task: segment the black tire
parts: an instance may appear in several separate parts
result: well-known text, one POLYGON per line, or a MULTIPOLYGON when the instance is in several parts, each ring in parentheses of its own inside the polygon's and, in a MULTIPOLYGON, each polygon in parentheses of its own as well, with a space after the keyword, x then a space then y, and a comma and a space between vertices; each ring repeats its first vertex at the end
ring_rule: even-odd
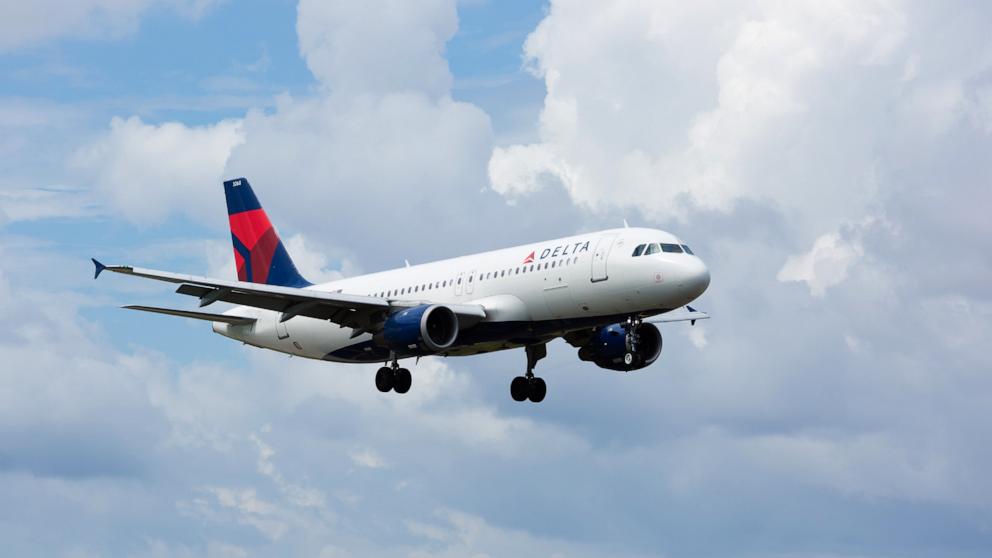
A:
POLYGON ((514 378, 511 382, 510 390, 512 399, 518 402, 524 401, 528 398, 529 390, 529 384, 528 379, 522 376, 519 376, 514 378))
POLYGON ((539 377, 535 377, 530 380, 528 387, 528 399, 534 403, 538 403, 544 400, 547 392, 547 387, 545 381, 539 377))
POLYGON ((396 393, 400 394, 404 394, 408 392, 412 384, 412 377, 410 371, 404 368, 399 368, 395 370, 393 388, 396 393))
POLYGON ((381 392, 386 393, 393 389, 395 380, 395 375, 393 370, 388 367, 382 367, 376 372, 375 382, 376 388, 381 392))

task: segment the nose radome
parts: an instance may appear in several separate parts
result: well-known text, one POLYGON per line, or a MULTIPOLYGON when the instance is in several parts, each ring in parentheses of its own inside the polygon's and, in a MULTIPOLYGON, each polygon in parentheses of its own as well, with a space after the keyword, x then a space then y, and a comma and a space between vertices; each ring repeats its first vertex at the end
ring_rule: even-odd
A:
POLYGON ((710 283, 710 274, 706 265, 697 257, 685 263, 684 278, 680 285, 683 291, 694 299, 698 297, 705 292, 710 283))

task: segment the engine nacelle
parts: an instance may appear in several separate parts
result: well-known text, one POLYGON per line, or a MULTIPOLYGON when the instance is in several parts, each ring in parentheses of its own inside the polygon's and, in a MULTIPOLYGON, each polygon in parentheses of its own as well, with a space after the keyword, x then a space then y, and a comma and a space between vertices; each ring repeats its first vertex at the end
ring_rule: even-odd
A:
POLYGON ((450 308, 440 305, 422 305, 399 311, 388 316, 381 332, 381 342, 392 350, 399 352, 408 352, 416 349, 432 353, 446 349, 454 343, 459 331, 458 317, 450 308))
POLYGON ((641 369, 653 363, 660 355, 662 348, 662 337, 657 327, 652 324, 643 324, 638 327, 636 337, 633 341, 632 346, 628 346, 627 333, 622 324, 613 324, 598 329, 587 343, 579 349, 578 356, 582 361, 591 361, 602 368, 620 371, 629 371, 641 369))

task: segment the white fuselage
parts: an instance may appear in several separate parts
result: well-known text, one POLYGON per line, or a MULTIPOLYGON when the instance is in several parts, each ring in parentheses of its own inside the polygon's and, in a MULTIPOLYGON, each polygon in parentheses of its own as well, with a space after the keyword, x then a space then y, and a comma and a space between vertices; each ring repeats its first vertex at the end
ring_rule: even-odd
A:
MULTIPOLYGON (((645 243, 685 244, 670 233, 654 229, 624 228, 589 233, 349 278, 308 287, 313 290, 382 297, 392 301, 482 305, 486 310, 486 317, 473 327, 527 330, 540 323, 547 332, 549 325, 560 336, 568 331, 611 323, 621 316, 652 315, 678 308, 697 298, 709 285, 709 273, 701 259, 688 253, 661 252, 633 257, 634 248, 645 243)), ((370 356, 372 335, 365 333, 353 337, 353 330, 324 320, 298 316, 280 323, 280 313, 251 307, 235 307, 226 314, 257 318, 254 324, 243 326, 214 323, 215 332, 251 344, 302 357, 349 362, 381 360, 370 356)), ((467 346, 463 345, 444 354, 470 354, 521 346, 511 338, 485 339, 467 346)))

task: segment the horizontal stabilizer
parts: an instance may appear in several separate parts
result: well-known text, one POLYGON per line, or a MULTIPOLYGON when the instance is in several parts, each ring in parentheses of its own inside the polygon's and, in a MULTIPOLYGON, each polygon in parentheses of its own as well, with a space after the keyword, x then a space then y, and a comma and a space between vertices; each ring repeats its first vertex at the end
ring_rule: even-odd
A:
POLYGON ((246 325, 254 323, 257 319, 251 318, 210 313, 155 307, 135 305, 129 305, 122 308, 142 311, 162 314, 196 319, 214 322, 220 322, 235 325, 246 325))

